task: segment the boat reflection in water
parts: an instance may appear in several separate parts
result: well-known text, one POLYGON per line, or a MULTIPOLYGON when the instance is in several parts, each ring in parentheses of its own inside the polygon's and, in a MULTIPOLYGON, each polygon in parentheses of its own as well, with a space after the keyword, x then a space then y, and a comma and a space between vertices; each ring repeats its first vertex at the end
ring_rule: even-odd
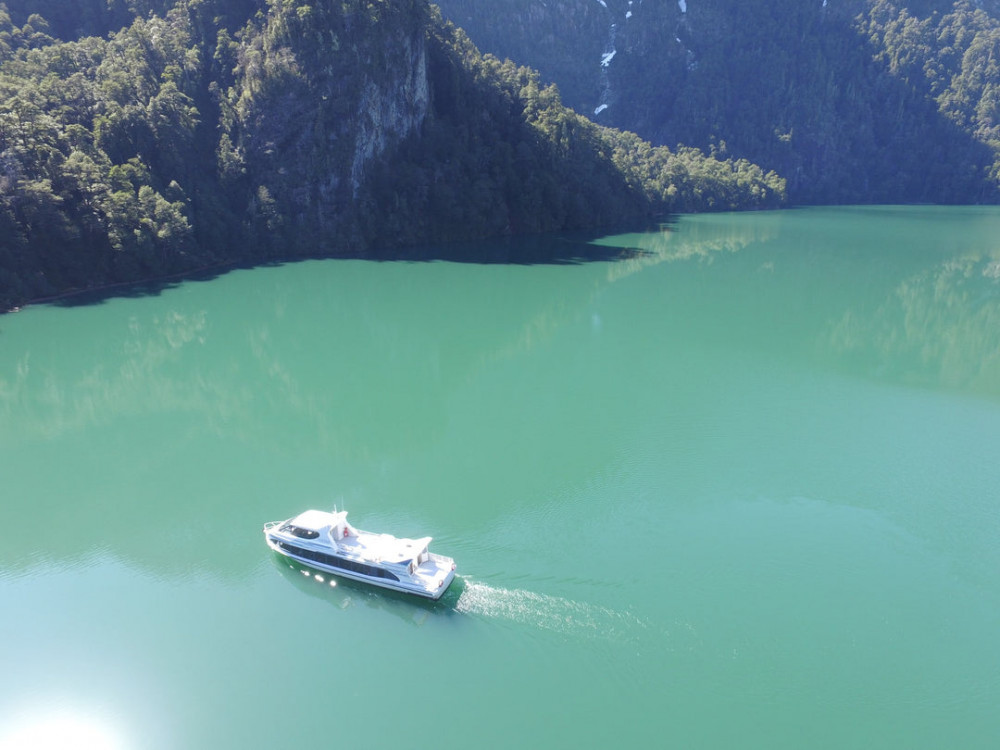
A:
POLYGON ((271 556, 275 566, 286 579, 299 590, 343 610, 361 606, 388 611, 406 621, 418 626, 422 625, 430 618, 457 616, 461 614, 455 607, 465 588, 465 581, 459 576, 443 597, 437 600, 414 597, 400 592, 375 589, 363 583, 325 573, 288 558, 277 552, 271 556))

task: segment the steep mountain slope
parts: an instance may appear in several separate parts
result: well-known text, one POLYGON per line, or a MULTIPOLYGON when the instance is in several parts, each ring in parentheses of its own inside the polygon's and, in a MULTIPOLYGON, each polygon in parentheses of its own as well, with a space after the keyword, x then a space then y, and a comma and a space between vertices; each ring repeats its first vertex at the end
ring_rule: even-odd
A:
POLYGON ((992 53, 1000 48, 1000 27, 995 0, 970 1, 804 0, 564 0, 542 3, 535 0, 439 0, 444 14, 462 26, 485 51, 537 68, 545 80, 557 82, 568 105, 602 123, 631 130, 657 144, 672 146, 682 143, 744 157, 786 176, 790 199, 796 202, 876 202, 899 201, 972 202, 998 200, 999 142, 996 132, 1000 79, 992 53))
POLYGON ((784 200, 784 180, 743 160, 720 160, 691 149, 655 149, 637 137, 598 126, 562 106, 558 92, 530 70, 481 55, 465 36, 422 0, 130 0, 44 5, 59 13, 53 26, 26 0, 11 0, 12 13, 0 5, 0 308, 38 297, 230 263, 311 255, 368 255, 398 246, 515 233, 602 226, 682 210, 777 206, 784 200), (91 36, 125 16, 129 25, 103 37, 91 36))

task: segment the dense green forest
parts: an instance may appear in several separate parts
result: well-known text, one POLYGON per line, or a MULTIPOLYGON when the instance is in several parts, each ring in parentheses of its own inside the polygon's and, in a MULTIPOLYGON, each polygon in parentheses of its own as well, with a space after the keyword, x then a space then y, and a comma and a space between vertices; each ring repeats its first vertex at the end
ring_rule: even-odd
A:
POLYGON ((635 135, 597 125, 562 105, 559 92, 527 68, 478 52, 469 39, 423 0, 9 0, 0 7, 0 309, 34 299, 230 264, 309 256, 383 256, 396 247, 517 233, 603 227, 683 211, 779 206, 785 199, 785 180, 748 162, 685 148, 655 148, 635 135))
POLYGON ((997 202, 1000 157, 1000 4, 993 0, 554 0, 542 4, 534 0, 439 0, 444 14, 466 30, 481 49, 538 69, 544 81, 557 83, 567 104, 598 122, 633 131, 655 144, 691 146, 746 158, 786 177, 789 201, 798 203, 919 202, 957 203, 997 202))

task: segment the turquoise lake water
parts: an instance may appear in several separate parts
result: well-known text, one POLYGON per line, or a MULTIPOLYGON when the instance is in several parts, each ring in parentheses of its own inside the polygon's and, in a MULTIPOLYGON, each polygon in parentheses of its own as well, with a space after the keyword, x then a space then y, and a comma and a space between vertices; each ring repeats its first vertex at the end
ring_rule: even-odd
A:
POLYGON ((35 306, 0 318, 0 505, 9 526, 0 550, 0 748, 507 747, 823 748, 992 749, 1000 744, 1000 216, 997 208, 869 207, 683 217, 655 231, 590 239, 552 237, 564 259, 599 251, 618 260, 505 265, 444 262, 310 261, 231 273, 89 304, 35 306), (310 508, 338 505, 361 529, 435 538, 430 549, 457 559, 459 578, 437 605, 340 581, 335 587, 281 561, 265 547, 260 527, 310 508))

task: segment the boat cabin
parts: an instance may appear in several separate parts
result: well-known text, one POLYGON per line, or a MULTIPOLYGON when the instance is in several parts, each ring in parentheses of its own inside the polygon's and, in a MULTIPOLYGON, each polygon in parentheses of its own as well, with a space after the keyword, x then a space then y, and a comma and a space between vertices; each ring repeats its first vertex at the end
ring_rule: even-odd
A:
POLYGON ((346 521, 346 511, 331 513, 314 510, 308 510, 294 517, 278 530, 286 532, 303 539, 317 539, 320 535, 326 533, 334 542, 341 541, 354 531, 346 521))
POLYGON ((398 538, 389 534, 374 534, 357 530, 348 523, 346 511, 328 512, 308 509, 283 525, 279 530, 300 538, 313 540, 325 536, 333 546, 375 562, 403 567, 410 575, 423 563, 429 560, 429 547, 432 537, 423 537, 416 539, 398 538))

